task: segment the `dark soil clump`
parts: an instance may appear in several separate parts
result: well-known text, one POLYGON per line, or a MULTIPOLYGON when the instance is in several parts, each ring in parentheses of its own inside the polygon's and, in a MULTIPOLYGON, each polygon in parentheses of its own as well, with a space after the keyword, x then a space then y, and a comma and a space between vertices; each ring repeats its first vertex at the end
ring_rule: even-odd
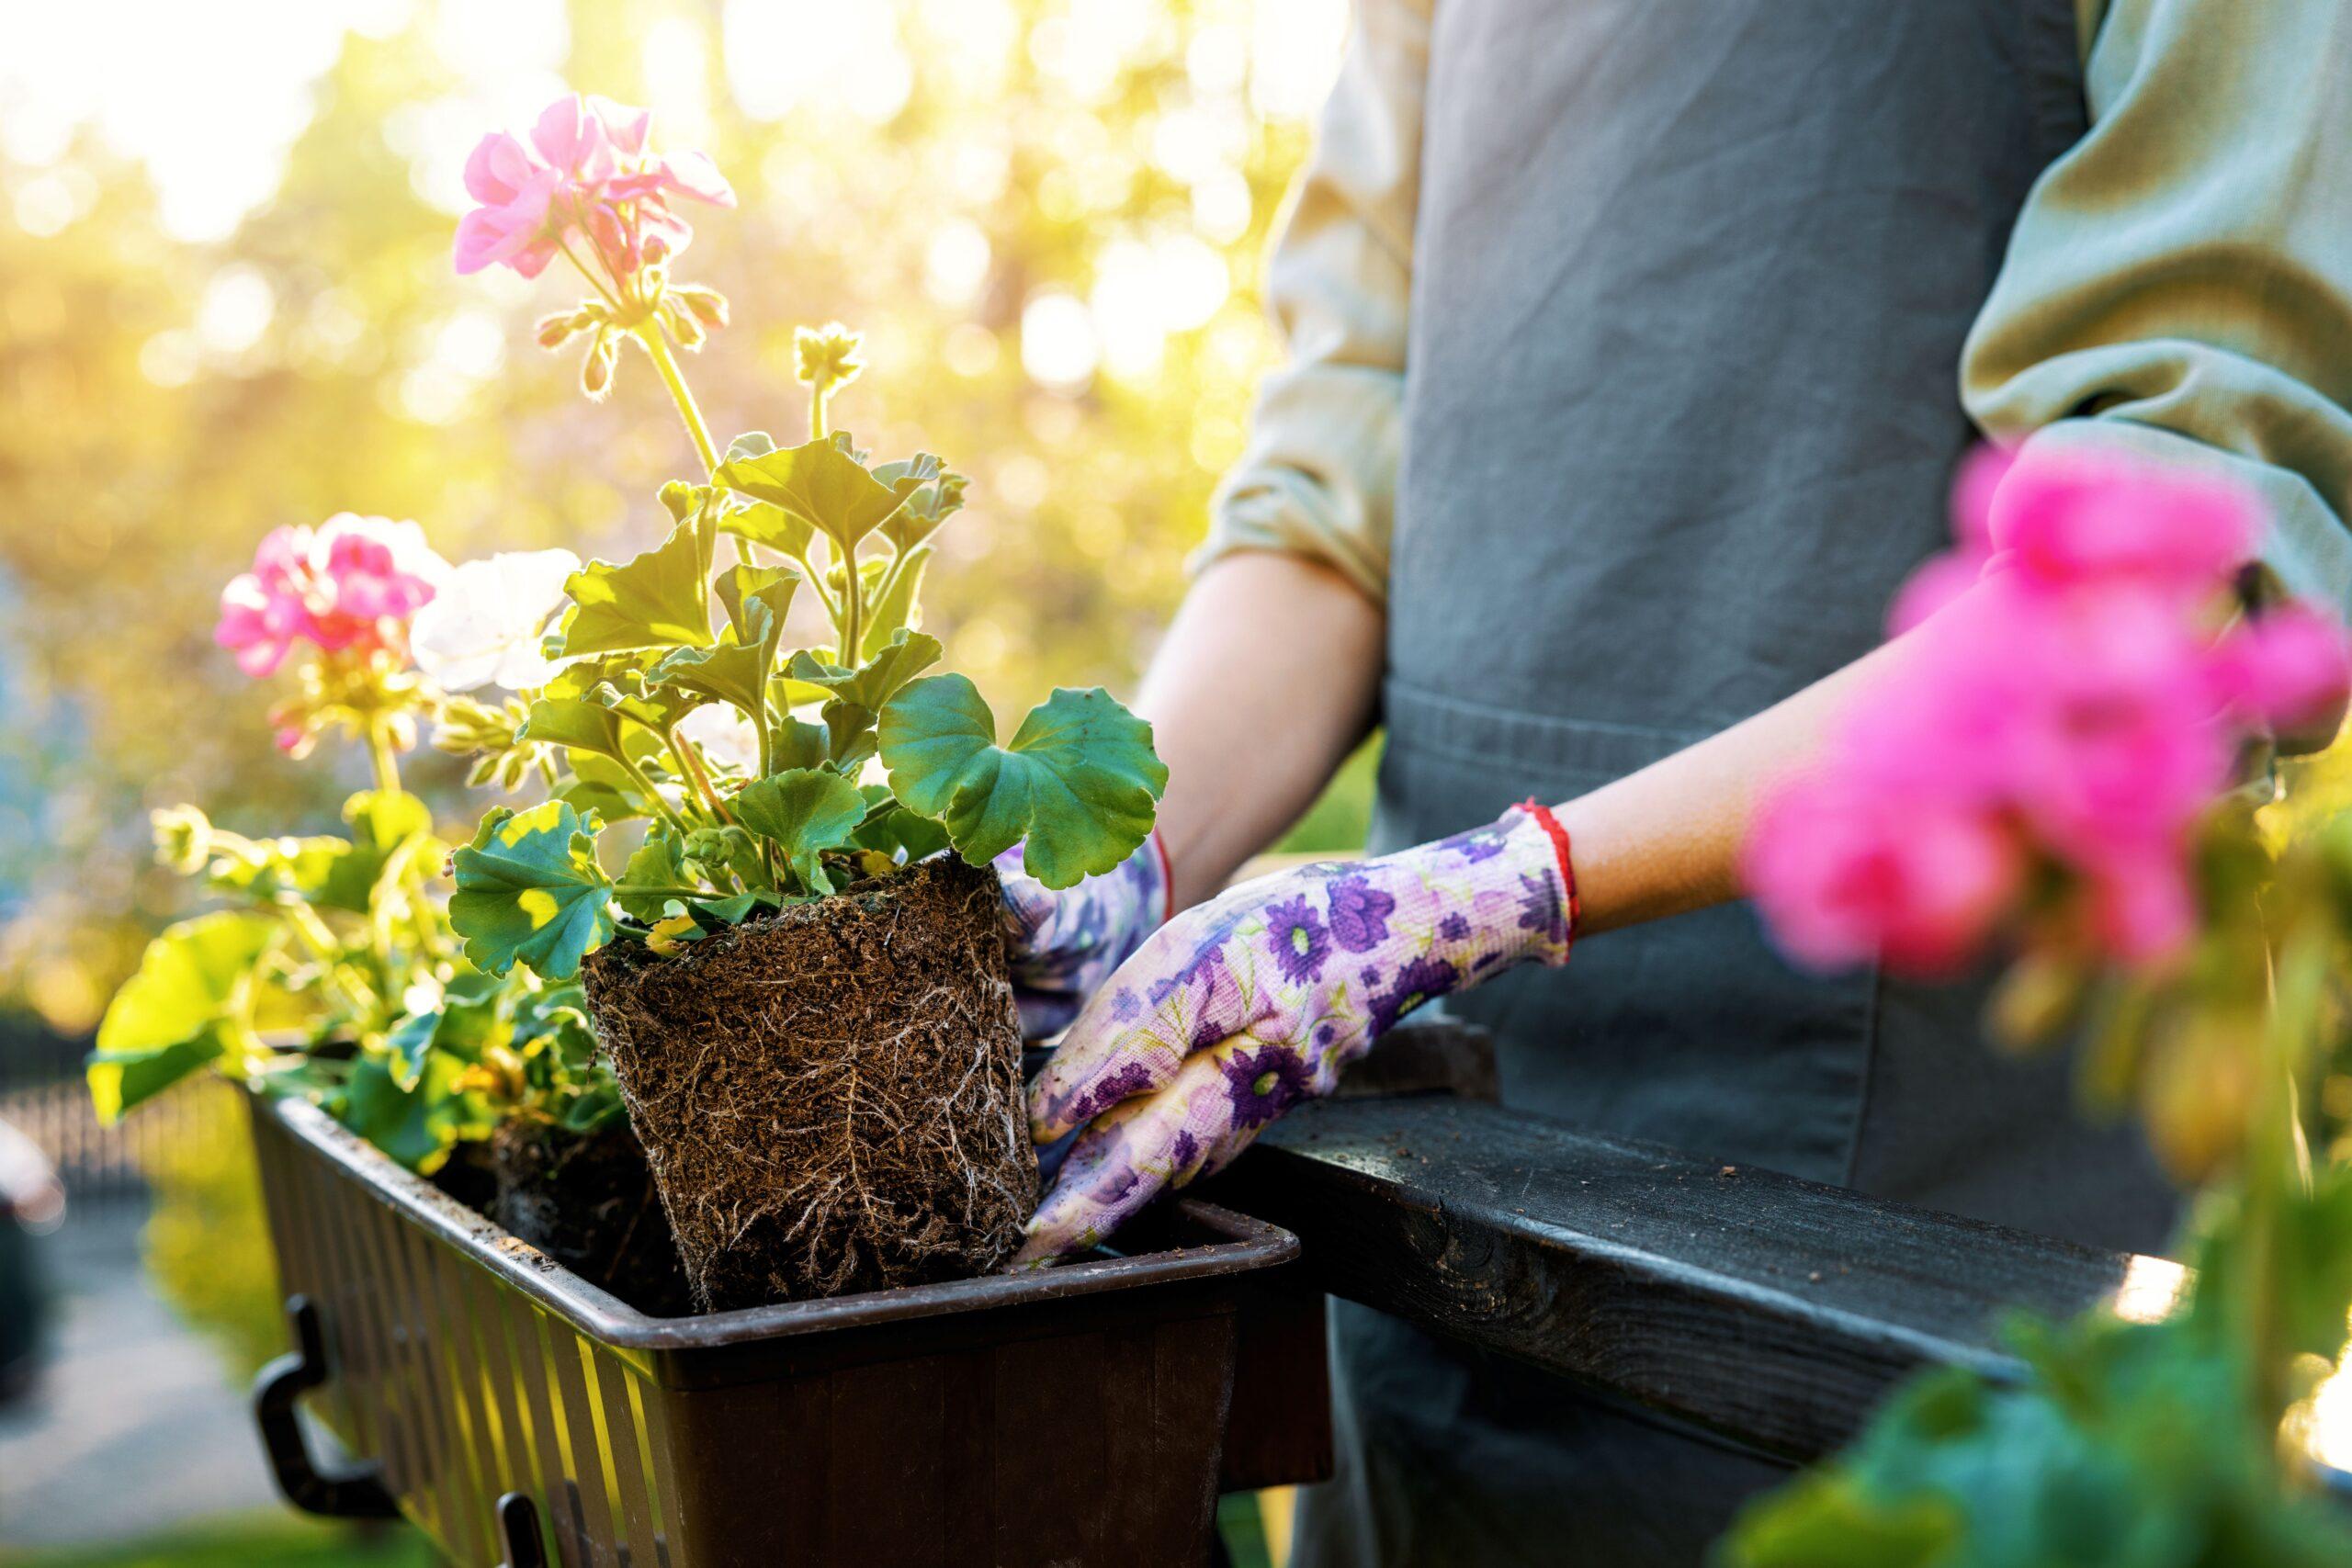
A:
POLYGON ((492 1142, 497 1191, 483 1211, 502 1226, 564 1267, 651 1316, 684 1316, 693 1311, 693 1298, 641 1145, 627 1125, 618 1122, 587 1134, 574 1134, 547 1123, 512 1121, 499 1126, 492 1142))
POLYGON ((1019 1021, 1006 970, 999 888, 994 873, 946 855, 657 957, 638 943, 616 942, 592 956, 583 973, 597 1028, 610 1050, 698 1301, 711 1311, 984 1274, 1012 1257, 1035 1201, 1037 1170, 1023 1105, 1019 1021))

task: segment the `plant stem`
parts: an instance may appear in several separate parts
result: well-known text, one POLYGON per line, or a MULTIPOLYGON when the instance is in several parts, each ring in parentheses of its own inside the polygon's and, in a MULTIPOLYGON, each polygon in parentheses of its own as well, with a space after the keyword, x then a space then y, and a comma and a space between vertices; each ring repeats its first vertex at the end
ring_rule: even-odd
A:
POLYGON ((673 725, 662 732, 666 744, 681 764, 681 770, 721 822, 733 825, 735 818, 717 793, 692 742, 678 734, 678 727, 673 725))
POLYGON ((625 756, 616 756, 615 760, 639 787, 650 804, 682 838, 693 830, 674 808, 671 807, 639 764, 625 756))
POLYGON ((389 723, 380 712, 370 716, 368 736, 378 791, 387 794, 401 794, 396 749, 392 743, 389 723))
POLYGON ((722 462, 707 426, 658 320, 649 319, 631 330, 654 364, 680 413, 707 475, 714 478, 722 462))
POLYGON ((602 278, 582 260, 572 249, 568 237, 559 232, 558 244, 567 258, 615 310, 626 310, 627 308, 602 278))

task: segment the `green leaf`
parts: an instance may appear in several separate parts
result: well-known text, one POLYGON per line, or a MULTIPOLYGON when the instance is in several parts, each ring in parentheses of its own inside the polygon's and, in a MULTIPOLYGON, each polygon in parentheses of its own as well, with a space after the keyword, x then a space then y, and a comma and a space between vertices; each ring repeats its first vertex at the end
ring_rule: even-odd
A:
POLYGON ((918 679, 889 700, 879 719, 880 753, 896 796, 910 808, 944 823, 951 841, 967 862, 978 865, 1025 839, 1024 867, 1049 888, 1061 888, 1115 867, 1145 840, 1168 773, 1150 748, 1150 728, 1101 690, 1057 690, 1024 718, 1008 748, 995 745, 993 716, 968 679, 952 674, 918 679))
POLYGON ((925 669, 937 661, 943 651, 941 643, 927 635, 902 629, 893 634, 882 649, 854 671, 822 661, 808 651, 795 653, 787 667, 790 677, 826 691, 835 700, 878 713, 890 697, 925 669))
POLYGON ((571 775, 560 781, 550 793, 556 798, 569 803, 583 818, 593 812, 608 824, 650 815, 650 807, 639 793, 634 780, 611 758, 577 749, 567 753, 571 775))
POLYGON ((151 942, 135 974, 115 994, 101 1022, 86 1076, 98 1119, 105 1123, 225 1055, 240 1024, 241 1004, 248 977, 277 936, 277 923, 267 916, 226 910, 175 924, 151 942))
POLYGON ((889 854, 909 864, 948 846, 947 831, 942 825, 904 807, 890 795, 887 785, 860 786, 869 802, 869 814, 852 837, 856 846, 889 854))
POLYGON ((532 704, 521 732, 522 739, 543 742, 619 761, 627 759, 622 716, 615 708, 581 697, 542 697, 532 704))
POLYGON ((738 434, 728 446, 725 455, 726 459, 730 461, 761 457, 777 450, 775 440, 765 432, 754 431, 738 434))
POLYGON ((458 1141, 487 1136, 496 1119, 486 1097, 458 1087, 467 1065, 447 1053, 429 1053, 418 1078, 410 1088, 401 1085, 388 1058, 373 1054, 356 1063, 345 1087, 339 1115, 344 1124, 395 1160, 420 1174, 430 1175, 443 1164, 458 1141))
POLYGON ((828 703, 820 712, 827 731, 829 761, 833 771, 854 776, 878 750, 876 712, 861 705, 836 701, 828 703))
MULTIPOLYGON (((657 824, 649 829, 643 841, 623 868, 620 884, 671 888, 690 885, 692 878, 681 863, 682 852, 676 837, 666 825, 657 824)), ((670 892, 633 893, 616 887, 616 900, 631 918, 649 924, 661 918, 664 901, 677 895, 670 892)))
POLYGON ((927 563, 934 552, 932 546, 922 543, 905 553, 897 567, 887 593, 869 609, 873 618, 862 636, 862 655, 871 660, 884 649, 901 627, 912 628, 917 623, 916 601, 927 563))
POLYGON ((877 482, 889 486, 904 503, 883 525, 883 532, 897 550, 903 552, 928 537, 950 514, 961 507, 967 482, 965 476, 944 469, 941 460, 932 454, 920 453, 910 460, 882 465, 872 470, 877 482))
POLYGON ((745 787, 734 798, 733 808, 745 829, 779 845, 801 887, 820 895, 833 890, 818 859, 820 852, 842 846, 865 816, 865 803, 854 783, 834 773, 799 768, 775 773, 745 787))
MULTIPOLYGON (((786 715, 771 723, 771 762, 776 771, 818 767, 831 759, 831 739, 825 726, 786 715)), ((783 705, 777 704, 774 711, 783 714, 783 705)), ((772 699, 776 686, 772 684, 772 699)))
POLYGON ((566 581, 565 588, 574 604, 551 642, 560 655, 578 656, 672 646, 707 646, 711 641, 702 542, 694 525, 683 523, 662 546, 620 565, 596 560, 566 581))
POLYGON ((719 514, 718 528, 760 546, 772 548, 796 559, 806 554, 816 531, 808 520, 767 502, 736 500, 719 514))
POLYGON ((901 497, 879 481, 833 439, 824 439, 756 457, 731 460, 720 466, 716 480, 753 501, 765 502, 809 524, 831 538, 845 556, 899 507, 901 497))
POLYGON ((609 941, 615 927, 609 907, 612 884, 594 859, 595 818, 582 818, 565 802, 550 801, 518 814, 500 807, 484 818, 472 842, 452 857, 456 888, 449 904, 451 924, 464 939, 467 959, 492 975, 504 975, 518 959, 546 979, 566 979, 576 973, 582 956, 609 941))
POLYGON ((764 639, 772 644, 781 633, 794 594, 803 580, 798 572, 786 568, 737 564, 718 579, 717 591, 739 642, 750 644, 764 639))
POLYGON ((430 1053, 443 1052, 468 1065, 477 1063, 502 1028, 498 1016, 496 991, 474 998, 452 993, 445 995, 442 1007, 401 1020, 385 1037, 388 1067, 396 1084, 403 1090, 413 1089, 422 1077, 430 1053))
MULTIPOLYGON (((342 814, 355 832, 345 852, 334 856, 322 882, 309 896, 313 904, 365 914, 372 909, 378 885, 392 857, 414 840, 430 840, 432 825, 431 809, 424 801, 402 791, 364 791, 348 798, 342 814)), ((438 865, 441 856, 438 844, 421 844, 413 852, 425 861, 429 869, 438 865)))
POLYGON ((559 1117, 559 1124, 567 1131, 577 1134, 592 1133, 619 1121, 625 1108, 616 1084, 608 1081, 587 1089, 571 1100, 559 1117))

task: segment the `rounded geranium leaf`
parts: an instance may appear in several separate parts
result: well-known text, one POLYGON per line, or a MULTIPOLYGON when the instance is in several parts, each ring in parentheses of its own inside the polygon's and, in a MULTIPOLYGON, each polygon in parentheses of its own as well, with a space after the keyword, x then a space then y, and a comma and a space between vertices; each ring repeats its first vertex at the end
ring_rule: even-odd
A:
POLYGON ((236 1029, 247 977, 276 938, 277 922, 261 914, 223 911, 174 924, 150 943, 134 976, 117 992, 100 1024, 87 1077, 97 1116, 105 1123, 221 1056, 230 1048, 229 1033, 236 1029))
POLYGON ((803 889, 821 896, 833 890, 818 857, 821 852, 845 845, 865 817, 866 805, 854 782, 832 772, 814 769, 795 769, 775 773, 746 786, 733 798, 732 808, 743 829, 777 845, 803 889))
POLYGON ((1147 838, 1168 773, 1151 749, 1151 728, 1101 690, 1058 690, 1026 716, 1009 746, 996 745, 992 715, 968 679, 950 674, 918 680, 902 688, 883 709, 879 725, 880 753, 896 796, 912 810, 943 823, 955 848, 969 863, 983 864, 1013 844, 1025 840, 1023 867, 1047 887, 1061 888, 1116 867, 1147 838))
POLYGON ((466 957, 484 972, 503 976, 518 959, 545 979, 564 979, 577 973, 582 956, 609 941, 615 928, 609 906, 612 884, 594 856, 594 816, 582 819, 569 803, 552 800, 519 814, 500 807, 484 818, 471 844, 456 852, 452 861, 456 888, 449 904, 450 923, 465 940, 466 957))
MULTIPOLYGON (((901 496, 876 478, 833 439, 822 439, 754 457, 733 459, 721 465, 715 479, 738 493, 805 520, 847 552, 899 507, 901 496)), ((737 518, 723 525, 742 533, 746 524, 737 518)))
POLYGON ((709 624, 704 545, 692 524, 678 525, 665 543, 620 565, 598 560, 569 577, 564 587, 574 603, 559 633, 549 639, 548 653, 570 657, 671 646, 707 647, 715 640, 709 624))

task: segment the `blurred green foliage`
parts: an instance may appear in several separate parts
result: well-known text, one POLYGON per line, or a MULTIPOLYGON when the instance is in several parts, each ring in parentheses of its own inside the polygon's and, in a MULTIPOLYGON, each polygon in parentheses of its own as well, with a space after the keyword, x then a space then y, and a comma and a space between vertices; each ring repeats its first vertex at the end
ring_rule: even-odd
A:
MULTIPOLYGON (((74 736, 62 764, 19 735, 1 735, 0 769, 44 769, 48 850, 29 886, 0 904, 0 988, 66 1028, 86 1026, 184 892, 148 865, 142 807, 198 799, 236 831, 325 828, 365 761, 297 767, 273 751, 256 692, 209 641, 216 593, 268 528, 351 510, 418 519, 450 558, 555 544, 623 558, 658 538, 654 485, 689 465, 684 440, 654 378, 629 365, 609 402, 583 411, 571 366, 530 346, 532 319, 576 293, 553 269, 537 285, 451 272, 453 162, 502 118, 486 106, 480 65, 447 59, 450 28, 492 9, 420 0, 396 26, 345 35, 273 196, 220 242, 175 239, 145 173, 89 131, 44 165, 0 164, 0 581, 1 659, 74 736)), ((707 147, 735 184, 742 207, 704 218, 679 276, 720 288, 736 305, 724 349, 695 367, 696 389, 718 430, 790 429, 801 414, 789 356, 796 322, 854 321, 892 375, 888 403, 853 388, 834 411, 841 424, 879 450, 936 450, 972 477, 971 507, 933 568, 931 621, 997 708, 1025 709, 1055 684, 1127 683, 1177 595, 1216 477, 1238 452, 1253 382, 1275 352, 1255 282, 1279 197, 1308 140, 1302 117, 1264 113, 1267 62, 1312 75, 1317 62, 1264 45, 1257 0, 899 0, 871 7, 713 7, 694 0, 573 0, 560 74, 575 87, 656 107, 656 142, 707 147), (791 28, 854 28, 855 79, 829 88, 791 28), (763 38, 733 24, 757 9, 786 17, 763 38)), ((458 763, 425 758, 413 783, 457 817, 458 763)))
MULTIPOLYGON (((288 1345, 274 1253, 266 1225, 254 1152, 240 1125, 228 1135, 158 1139, 145 1167, 153 1203, 144 1236, 144 1261, 156 1289, 182 1317, 211 1338, 220 1351, 232 1381, 240 1386, 288 1345)), ((209 1097, 227 1119, 241 1120, 240 1089, 207 1078, 184 1087, 177 1093, 209 1097)))
POLYGON ((14 1554, 0 1552, 0 1568, 434 1568, 442 1561, 423 1537, 403 1525, 364 1529, 317 1521, 286 1513, 220 1519, 130 1543, 14 1554))

